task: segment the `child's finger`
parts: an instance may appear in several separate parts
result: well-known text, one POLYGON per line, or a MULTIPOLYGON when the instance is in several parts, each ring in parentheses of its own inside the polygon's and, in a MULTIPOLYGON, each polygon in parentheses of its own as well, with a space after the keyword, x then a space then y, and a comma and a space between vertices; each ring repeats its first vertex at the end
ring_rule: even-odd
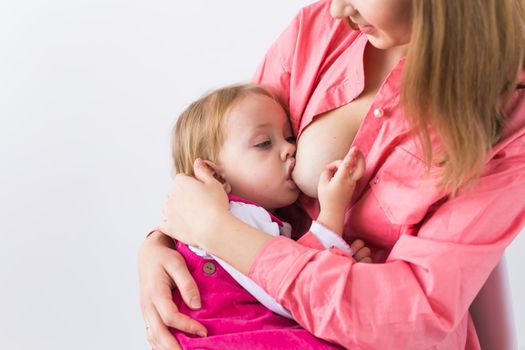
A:
POLYGON ((355 260, 360 261, 361 261, 366 258, 371 256, 371 252, 369 248, 367 247, 363 247, 357 251, 353 256, 355 260))
POLYGON ((320 179, 320 181, 322 181, 325 183, 330 182, 336 172, 338 167, 341 162, 341 160, 336 160, 326 165, 325 168, 321 174, 320 179))
POLYGON ((326 169, 322 171, 322 172, 319 179, 319 185, 324 184, 329 182, 333 175, 333 171, 330 169, 326 169))
POLYGON ((363 154, 359 151, 357 151, 356 155, 355 166, 351 174, 350 173, 351 178, 353 181, 357 181, 363 176, 365 169, 365 160, 363 154))
POLYGON ((335 171, 340 165, 342 161, 343 160, 336 160, 329 163, 324 167, 327 169, 331 169, 335 171))
POLYGON ((372 263, 372 261, 371 257, 366 257, 360 260, 358 261, 361 263, 372 263))
POLYGON ((344 157, 343 159, 343 163, 346 163, 353 166, 355 162, 356 157, 358 152, 357 147, 353 146, 352 146, 344 157))
POLYGON ((347 153, 343 159, 334 176, 335 177, 341 179, 343 179, 351 175, 354 169, 356 160, 357 149, 356 147, 352 147, 347 153))
POLYGON ((354 254, 358 252, 359 250, 365 246, 364 242, 358 238, 351 243, 350 247, 354 253, 354 254))

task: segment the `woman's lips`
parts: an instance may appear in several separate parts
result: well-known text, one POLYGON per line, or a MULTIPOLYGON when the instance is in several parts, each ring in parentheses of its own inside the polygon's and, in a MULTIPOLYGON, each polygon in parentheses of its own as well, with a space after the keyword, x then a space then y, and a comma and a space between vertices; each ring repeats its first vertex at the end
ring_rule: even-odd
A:
POLYGON ((360 31, 366 34, 369 34, 373 32, 375 28, 373 26, 369 25, 358 25, 360 31))

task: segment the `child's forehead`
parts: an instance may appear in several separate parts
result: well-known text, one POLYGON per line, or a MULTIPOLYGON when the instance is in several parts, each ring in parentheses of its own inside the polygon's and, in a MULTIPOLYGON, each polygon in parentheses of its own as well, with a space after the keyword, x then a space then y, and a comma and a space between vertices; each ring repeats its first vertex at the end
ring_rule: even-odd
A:
POLYGON ((278 126, 289 122, 287 116, 281 105, 274 98, 260 94, 252 93, 246 96, 245 96, 235 103, 230 110, 227 117, 227 126, 230 127, 234 126, 248 128, 259 128, 263 126, 269 127, 272 126, 278 126))

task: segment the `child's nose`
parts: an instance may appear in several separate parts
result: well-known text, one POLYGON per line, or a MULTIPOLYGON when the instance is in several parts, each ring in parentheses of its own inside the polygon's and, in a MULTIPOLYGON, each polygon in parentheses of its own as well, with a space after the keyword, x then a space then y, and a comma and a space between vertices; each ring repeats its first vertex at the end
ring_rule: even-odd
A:
POLYGON ((285 160, 289 158, 294 156, 296 151, 296 146, 294 143, 286 142, 285 142, 283 147, 282 154, 282 159, 285 160))

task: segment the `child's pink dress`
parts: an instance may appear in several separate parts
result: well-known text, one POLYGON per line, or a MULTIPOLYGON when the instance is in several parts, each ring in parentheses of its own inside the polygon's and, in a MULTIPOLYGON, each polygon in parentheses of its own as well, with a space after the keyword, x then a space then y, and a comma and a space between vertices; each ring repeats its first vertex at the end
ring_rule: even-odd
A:
POLYGON ((184 349, 333 349, 343 349, 338 346, 317 338, 301 327, 293 320, 277 315, 264 306, 253 296, 249 293, 213 258, 204 258, 196 254, 187 245, 178 242, 177 249, 185 258, 189 271, 197 284, 201 297, 202 307, 199 311, 188 308, 177 291, 173 293, 174 302, 182 313, 201 322, 208 329, 208 337, 200 337, 187 334, 171 328, 172 333, 184 349))

